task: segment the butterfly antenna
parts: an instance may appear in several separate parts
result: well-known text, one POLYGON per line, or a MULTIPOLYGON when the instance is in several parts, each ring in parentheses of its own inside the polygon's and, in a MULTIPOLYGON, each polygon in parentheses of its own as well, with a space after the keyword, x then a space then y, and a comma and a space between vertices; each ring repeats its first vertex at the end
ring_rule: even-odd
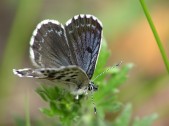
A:
POLYGON ((121 62, 115 65, 114 65, 101 73, 94 78, 93 81, 94 81, 100 76, 104 74, 111 69, 117 67, 122 64, 122 60, 121 62))
POLYGON ((90 94, 91 92, 91 100, 93 104, 94 108, 94 112, 96 115, 97 111, 96 107, 93 96, 94 89, 92 85, 89 87, 91 91, 90 94))

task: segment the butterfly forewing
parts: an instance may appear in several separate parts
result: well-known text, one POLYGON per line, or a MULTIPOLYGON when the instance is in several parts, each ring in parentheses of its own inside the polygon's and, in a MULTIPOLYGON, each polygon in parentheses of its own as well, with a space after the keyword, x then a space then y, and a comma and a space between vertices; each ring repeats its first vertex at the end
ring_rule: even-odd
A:
POLYGON ((57 21, 51 20, 45 20, 40 23, 39 23, 37 27, 33 33, 30 44, 30 55, 34 65, 41 67, 54 67, 67 66, 71 64, 70 54, 70 50, 67 44, 67 42, 65 34, 63 25, 58 23, 57 21))
POLYGON ((75 62, 75 65, 77 65, 83 69, 86 73, 88 75, 89 79, 91 79, 94 72, 95 67, 98 55, 100 49, 102 32, 102 26, 100 22, 96 17, 89 15, 79 15, 74 17, 66 23, 65 27, 68 44, 70 48, 72 56, 75 62))

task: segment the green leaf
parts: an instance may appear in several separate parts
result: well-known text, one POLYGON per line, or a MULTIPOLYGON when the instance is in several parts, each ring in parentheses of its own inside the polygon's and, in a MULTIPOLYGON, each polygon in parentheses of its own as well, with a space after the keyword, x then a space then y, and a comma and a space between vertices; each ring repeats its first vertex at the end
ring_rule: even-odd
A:
POLYGON ((47 102, 48 100, 48 98, 45 91, 42 90, 41 87, 38 87, 35 91, 39 94, 42 99, 47 102))
POLYGON ((131 104, 127 104, 124 109, 120 115, 115 121, 114 125, 117 126, 129 126, 129 124, 131 117, 132 112, 132 108, 131 104))
POLYGON ((153 115, 143 117, 142 119, 138 118, 135 119, 133 125, 134 126, 151 126, 154 121, 158 118, 158 115, 156 114, 151 114, 153 115))
POLYGON ((56 103, 54 101, 50 101, 50 106, 51 112, 52 110, 54 114, 55 113, 59 112, 56 106, 56 103))
POLYGON ((53 110, 52 112, 50 109, 44 108, 40 108, 39 110, 46 115, 51 117, 54 116, 53 110))
POLYGON ((125 82, 127 78, 127 73, 128 75, 129 69, 130 71, 133 66, 133 64, 126 64, 126 65, 122 67, 121 71, 119 71, 115 74, 113 74, 109 81, 109 84, 111 84, 111 88, 118 88, 118 86, 119 86, 125 82))

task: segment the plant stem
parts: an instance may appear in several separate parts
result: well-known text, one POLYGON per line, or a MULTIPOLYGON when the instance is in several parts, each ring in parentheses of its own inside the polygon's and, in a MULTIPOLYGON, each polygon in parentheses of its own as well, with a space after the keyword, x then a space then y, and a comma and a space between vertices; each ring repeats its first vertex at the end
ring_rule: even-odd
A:
POLYGON ((144 0, 140 0, 141 5, 145 14, 150 26, 156 40, 158 46, 161 54, 166 68, 169 74, 169 62, 166 54, 161 41, 158 34, 153 22, 151 17, 149 13, 145 3, 144 0))
POLYGON ((29 107, 29 96, 27 92, 25 99, 25 114, 26 126, 31 126, 30 122, 30 118, 29 107))

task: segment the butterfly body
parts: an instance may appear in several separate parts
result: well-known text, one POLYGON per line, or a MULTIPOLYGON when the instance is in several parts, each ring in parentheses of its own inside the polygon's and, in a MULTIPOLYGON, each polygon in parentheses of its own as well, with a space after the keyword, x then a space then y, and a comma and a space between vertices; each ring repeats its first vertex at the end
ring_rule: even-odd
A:
POLYGON ((18 70, 14 69, 14 74, 15 74, 21 77, 30 77, 40 79, 46 79, 54 82, 60 86, 70 91, 72 94, 77 95, 83 94, 90 90, 97 90, 97 87, 91 81, 95 68, 100 48, 101 42, 102 30, 102 26, 99 20, 95 17, 91 15, 77 15, 71 19, 67 21, 67 22, 64 26, 57 21, 53 20, 45 20, 38 24, 36 28, 33 33, 30 43, 30 57, 33 63, 36 68, 35 69, 31 68, 19 69, 18 70))

